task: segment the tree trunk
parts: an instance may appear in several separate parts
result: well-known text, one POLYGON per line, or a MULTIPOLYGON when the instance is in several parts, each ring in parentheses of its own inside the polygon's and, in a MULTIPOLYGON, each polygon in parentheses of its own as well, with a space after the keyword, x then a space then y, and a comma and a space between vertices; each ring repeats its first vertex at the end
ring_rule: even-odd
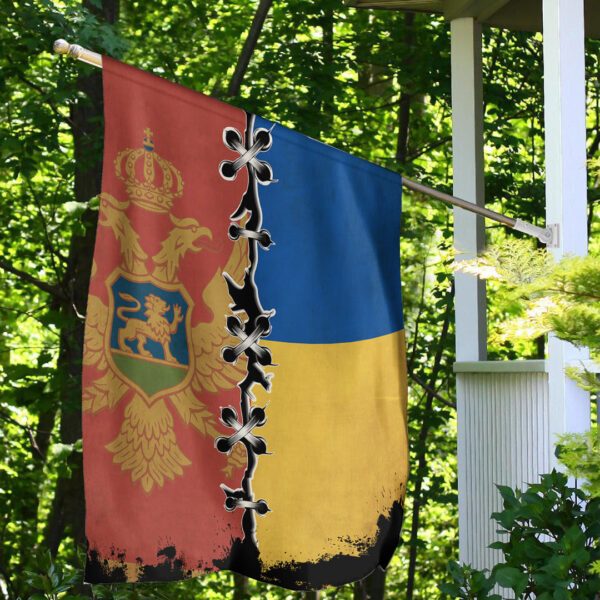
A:
MULTIPOLYGON (((73 235, 69 251, 67 270, 62 284, 70 299, 61 307, 66 323, 61 333, 61 345, 57 368, 62 377, 60 396, 60 439, 63 444, 73 444, 81 438, 81 374, 84 330, 88 291, 93 255, 97 215, 95 211, 87 210, 81 218, 86 229, 82 235, 73 235)), ((78 87, 85 94, 85 98, 76 103, 71 110, 72 131, 74 140, 75 168, 74 194, 76 201, 86 203, 100 192, 102 168, 102 126, 103 104, 101 71, 95 71, 78 79, 78 87)), ((59 546, 67 531, 72 536, 76 545, 85 545, 85 509, 83 483, 82 454, 74 451, 69 459, 70 477, 60 477, 57 482, 51 513, 45 535, 44 542, 54 556, 59 546)), ((103 0, 100 9, 84 1, 85 6, 112 24, 116 21, 118 13, 118 0, 103 0)))
MULTIPOLYGON (((428 394, 421 428, 418 441, 419 451, 417 461, 416 478, 413 495, 413 506, 409 547, 409 564, 408 568, 406 600, 412 600, 413 596, 416 570, 418 533, 420 514, 420 510, 425 504, 422 493, 422 487, 427 468, 426 455, 426 443, 429 430, 434 394, 428 394)), ((453 305, 454 289, 453 286, 447 297, 446 310, 438 345, 434 360, 429 387, 435 389, 435 384, 441 365, 441 361, 449 328, 453 305)))
MULTIPOLYGON (((396 160, 403 165, 406 161, 408 152, 409 129, 412 94, 408 93, 405 89, 402 89, 399 103, 398 120, 398 132, 396 152, 396 160)), ((405 13, 404 18, 405 33, 404 40, 406 51, 413 45, 414 39, 413 25, 414 23, 414 13, 405 13)), ((405 57, 402 63, 402 68, 408 68, 412 57, 409 52, 405 52, 405 57)))
POLYGON ((250 597, 248 577, 237 573, 233 573, 234 587, 233 600, 245 600, 250 597))
POLYGON ((326 132, 331 130, 334 113, 336 109, 335 105, 334 78, 334 69, 333 65, 335 56, 334 53, 334 9, 330 6, 326 6, 323 10, 324 14, 321 20, 322 36, 322 47, 323 67, 325 72, 331 71, 331 76, 327 85, 322 88, 322 97, 318 111, 320 118, 320 133, 326 132))
POLYGON ((378 567, 374 572, 362 580, 354 584, 353 597, 354 600, 383 600, 385 597, 385 590, 386 572, 378 567))
POLYGON ((396 161, 403 165, 406 161, 408 153, 408 142, 409 130, 410 112, 412 96, 403 92, 400 97, 398 117, 398 132, 396 154, 396 161))
POLYGON ((273 0, 261 0, 257 9, 247 37, 240 55, 233 75, 228 88, 227 97, 234 97, 238 95, 245 74, 256 45, 273 0))

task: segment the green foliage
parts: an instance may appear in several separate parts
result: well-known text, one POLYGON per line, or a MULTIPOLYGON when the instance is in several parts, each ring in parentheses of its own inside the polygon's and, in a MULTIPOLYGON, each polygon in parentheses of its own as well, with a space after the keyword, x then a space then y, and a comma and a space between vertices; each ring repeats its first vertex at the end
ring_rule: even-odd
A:
MULTIPOLYGON (((103 0, 9 0, 0 4, 0 41, 5 50, 0 57, 0 224, 0 256, 13 270, 0 265, 0 591, 1 600, 24 598, 35 592, 23 574, 26 570, 50 581, 52 588, 36 585, 39 594, 53 593, 78 573, 65 599, 80 594, 81 560, 73 541, 74 529, 66 529, 54 560, 54 584, 44 552, 49 528, 61 516, 54 505, 61 483, 77 478, 80 443, 72 415, 78 404, 78 355, 66 357, 65 343, 85 311, 73 312, 73 296, 86 292, 73 286, 71 269, 80 255, 76 241, 86 234, 98 189, 86 170, 101 156, 101 137, 76 131, 75 114, 98 106, 88 89, 95 68, 50 53, 52 40, 61 37, 123 60, 188 87, 223 99, 258 2, 243 0, 123 2, 113 21, 107 18, 116 4, 103 0), (31 282, 31 276, 66 295, 62 300, 31 282), (92 142, 75 157, 75 140, 92 142), (83 182, 91 192, 75 197, 83 182), (78 168, 78 189, 73 182, 78 168)), ((351 10, 337 0, 284 0, 274 3, 247 71, 240 96, 230 102, 449 192, 452 184, 449 28, 442 18, 391 12, 351 10)), ((414 599, 436 598, 446 562, 457 555, 456 460, 456 421, 453 407, 452 214, 446 207, 427 203, 418 195, 405 193, 401 247, 409 371, 447 400, 442 404, 413 382, 408 406, 411 461, 404 543, 388 568, 387 596, 404 599, 411 576, 414 599)), ((542 215, 544 190, 543 163, 541 36, 486 28, 484 36, 486 159, 486 195, 492 207, 529 220, 542 215)), ((232 598, 233 575, 221 572, 178 584, 94 587, 98 598, 232 598)), ((598 131, 598 42, 587 43, 590 148, 598 131)), ((299 598, 297 594, 262 584, 248 584, 252 599, 299 598)), ((499 341, 490 348, 490 356, 515 357, 521 348, 499 341)), ((323 593, 322 598, 352 598, 352 585, 323 593)), ((491 299, 490 320, 503 320, 507 312, 491 299)), ((484 579, 472 572, 464 584, 483 591, 484 579)), ((592 180, 591 202, 600 197, 596 182, 592 180)))
POLYGON ((581 482, 582 489, 593 498, 600 498, 600 434, 597 427, 587 432, 578 434, 569 434, 558 436, 557 456, 569 475, 574 477, 581 482))
POLYGON ((503 502, 503 510, 491 516, 500 526, 499 533, 506 538, 489 546, 502 551, 504 560, 495 566, 490 573, 451 563, 448 568, 454 582, 439 587, 452 598, 483 598, 496 600, 501 597, 491 591, 495 585, 511 590, 517 599, 524 600, 535 598, 545 600, 589 600, 600 592, 600 579, 595 563, 600 557, 600 498, 590 498, 580 489, 569 486, 567 476, 554 470, 551 474, 542 475, 539 483, 529 485, 524 491, 498 486, 503 502))
MULTIPOLYGON (((258 2, 123 2, 115 25, 105 22, 109 1, 29 0, 5 3, 0 6, 0 40, 9 51, 0 58, 0 167, 2 192, 0 254, 13 268, 65 291, 69 300, 75 292, 69 270, 78 255, 72 243, 83 234, 97 188, 84 197, 75 197, 75 169, 93 165, 101 153, 101 138, 96 138, 86 154, 75 157, 74 113, 95 103, 86 90, 95 68, 50 53, 52 40, 61 37, 118 58, 193 89, 223 98, 258 2)), ((286 0, 274 4, 253 56, 239 97, 229 101, 387 167, 420 176, 428 183, 450 190, 449 28, 441 18, 349 10, 336 0, 286 0), (409 135, 401 140, 399 129, 401 96, 408 100, 409 135), (400 145, 403 163, 395 159, 400 145)), ((0 598, 6 588, 7 598, 26 597, 32 590, 22 574, 24 569, 43 575, 47 569, 36 550, 48 543, 49 528, 58 518, 54 504, 60 483, 77 477, 77 439, 62 439, 73 427, 66 412, 77 407, 77 356, 66 367, 64 341, 80 318, 68 300, 63 303, 22 276, 0 267, 4 283, 0 290, 0 411, 9 420, 0 420, 0 502, 0 598)), ((411 464, 423 463, 408 485, 406 542, 390 565, 387 590, 397 598, 405 594, 411 548, 416 552, 413 598, 431 598, 447 560, 456 557, 456 490, 455 427, 452 386, 453 334, 451 325, 440 335, 447 307, 452 305, 450 258, 452 217, 445 207, 432 207, 407 194, 404 198, 404 301, 411 370, 449 400, 449 407, 432 401, 416 384, 410 394, 411 464), (409 540, 415 484, 419 480, 417 537, 409 540), (436 367, 430 350, 435 344, 439 359, 436 367)), ((232 576, 225 574, 206 575, 200 581, 161 586, 96 586, 94 594, 104 597, 156 597, 225 598, 233 595, 232 576)), ((81 572, 71 527, 65 532, 54 562, 81 572)), ((251 582, 248 591, 253 598, 297 598, 298 594, 251 582)), ((352 586, 326 592, 323 597, 352 598, 352 586)))
POLYGON ((451 561, 447 567, 448 571, 452 577, 453 582, 440 584, 439 588, 441 592, 454 599, 475 600, 485 599, 494 600, 502 600, 498 594, 489 594, 495 584, 494 580, 489 574, 489 570, 476 570, 467 565, 461 565, 455 561, 451 561))
MULTIPOLYGON (((42 552, 36 561, 38 570, 35 572, 25 571, 26 581, 33 591, 29 596, 29 600, 58 600, 59 597, 63 597, 65 592, 72 591, 75 586, 81 581, 80 575, 71 568, 65 570, 53 560, 49 552, 42 552)), ((70 593, 69 600, 83 600, 86 596, 70 593)))
MULTIPOLYGON (((511 589, 518 598, 592 598, 600 589, 600 473, 600 434, 597 426, 586 433, 561 435, 558 441, 557 456, 567 472, 542 475, 540 484, 530 485, 524 493, 499 485, 505 509, 493 516, 509 537, 508 541, 496 542, 490 546, 502 550, 505 562, 493 568, 489 581, 511 589), (583 482, 582 489, 568 488, 567 483, 569 475, 583 482)), ((546 251, 533 249, 529 242, 513 240, 492 248, 475 260, 458 263, 458 269, 498 282, 509 319, 501 324, 496 339, 504 342, 521 337, 533 338, 550 332, 559 338, 580 346, 589 346, 596 358, 600 349, 600 257, 593 253, 584 257, 566 257, 556 264, 546 251)), ((583 388, 597 396, 600 386, 597 375, 586 368, 569 367, 566 372, 583 388)))
POLYGON ((476 275, 482 278, 502 281, 505 286, 514 290, 524 297, 529 293, 537 292, 550 274, 553 266, 552 257, 543 249, 534 248, 534 241, 530 238, 526 239, 512 238, 500 244, 493 245, 477 258, 469 261, 461 261, 456 264, 456 268, 462 271, 476 275))
POLYGON ((591 575, 590 564, 600 557, 600 499, 589 499, 582 490, 569 486, 567 476, 554 470, 551 474, 542 475, 539 483, 529 485, 524 492, 501 486, 497 486, 503 499, 504 510, 491 516, 501 525, 500 533, 509 536, 506 541, 495 542, 490 547, 500 549, 504 555, 504 563, 494 568, 493 575, 499 584, 514 591, 517 597, 588 599, 600 591, 600 579, 591 575))
MULTIPOLYGON (((517 240, 510 240, 491 248, 474 260, 456 262, 456 268, 501 285, 498 302, 503 303, 504 313, 508 318, 497 326, 497 330, 492 333, 492 339, 500 343, 506 343, 513 339, 534 338, 551 332, 559 338, 580 346, 588 346, 596 356, 600 348, 600 256, 593 254, 582 256, 568 256, 555 263, 550 255, 544 250, 535 249, 531 240, 517 240)), ((593 392, 593 376, 581 374, 580 382, 593 392)), ((571 369, 572 376, 577 373, 571 369)))

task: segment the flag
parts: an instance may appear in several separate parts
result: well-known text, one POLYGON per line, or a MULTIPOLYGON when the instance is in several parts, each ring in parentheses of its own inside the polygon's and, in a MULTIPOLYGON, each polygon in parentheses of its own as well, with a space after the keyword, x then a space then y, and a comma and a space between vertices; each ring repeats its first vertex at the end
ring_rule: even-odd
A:
POLYGON ((86 321, 83 380, 83 440, 88 550, 85 580, 90 583, 180 580, 223 568, 293 589, 313 589, 355 581, 390 561, 399 539, 407 474, 406 375, 399 258, 401 179, 398 175, 244 111, 113 60, 104 57, 105 144, 98 226, 86 321))

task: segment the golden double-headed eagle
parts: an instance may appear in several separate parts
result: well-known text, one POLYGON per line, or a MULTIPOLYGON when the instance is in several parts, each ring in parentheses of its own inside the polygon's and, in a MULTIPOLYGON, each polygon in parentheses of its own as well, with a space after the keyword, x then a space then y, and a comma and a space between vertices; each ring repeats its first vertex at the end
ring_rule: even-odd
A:
MULTIPOLYGON (((149 396, 122 374, 110 358, 109 340, 112 317, 107 306, 98 296, 90 295, 88 303, 83 364, 100 372, 100 376, 87 384, 83 391, 83 410, 95 413, 104 410, 112 410, 126 397, 127 401, 120 432, 106 447, 122 470, 130 471, 132 483, 139 482, 147 494, 156 486, 162 487, 166 480, 181 476, 191 461, 179 448, 174 431, 174 414, 203 435, 213 439, 218 436, 215 415, 198 399, 200 395, 234 388, 245 375, 246 365, 243 356, 234 367, 221 359, 220 350, 225 345, 236 345, 225 329, 223 311, 230 301, 221 268, 218 268, 202 294, 202 301, 212 310, 213 321, 197 323, 188 334, 188 349, 191 355, 190 366, 193 370, 187 386, 169 389, 149 396)), ((115 161, 116 174, 125 184, 128 200, 121 201, 107 193, 100 194, 99 226, 111 229, 121 253, 120 272, 127 276, 169 286, 179 283, 178 272, 181 260, 187 252, 201 252, 203 239, 212 239, 212 232, 192 217, 177 217, 171 214, 174 200, 183 193, 183 183, 180 172, 170 163, 155 153, 152 133, 147 127, 142 148, 125 150, 119 153, 115 161), (144 249, 142 237, 134 228, 126 212, 131 203, 151 212, 168 214, 172 227, 162 242, 160 251, 150 258, 144 249), (141 167, 144 177, 136 176, 141 167)), ((234 280, 241 281, 247 264, 247 243, 235 243, 224 269, 234 280)), ((238 444, 227 458, 226 476, 231 476, 234 469, 246 463, 244 452, 238 444)), ((97 269, 94 262, 92 277, 97 269)))

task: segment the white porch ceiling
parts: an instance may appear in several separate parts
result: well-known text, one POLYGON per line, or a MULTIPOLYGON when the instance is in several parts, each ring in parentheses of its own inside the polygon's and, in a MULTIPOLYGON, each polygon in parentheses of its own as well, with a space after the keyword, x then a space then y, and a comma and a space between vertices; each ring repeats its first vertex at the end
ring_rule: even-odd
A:
MULTIPOLYGON (((542 31, 542 0, 346 0, 346 4, 360 8, 374 8, 444 14, 447 19, 452 19, 460 17, 473 17, 485 24, 509 29, 531 31, 542 31)), ((585 23, 586 33, 588 37, 600 38, 600 0, 585 0, 585 23)))

